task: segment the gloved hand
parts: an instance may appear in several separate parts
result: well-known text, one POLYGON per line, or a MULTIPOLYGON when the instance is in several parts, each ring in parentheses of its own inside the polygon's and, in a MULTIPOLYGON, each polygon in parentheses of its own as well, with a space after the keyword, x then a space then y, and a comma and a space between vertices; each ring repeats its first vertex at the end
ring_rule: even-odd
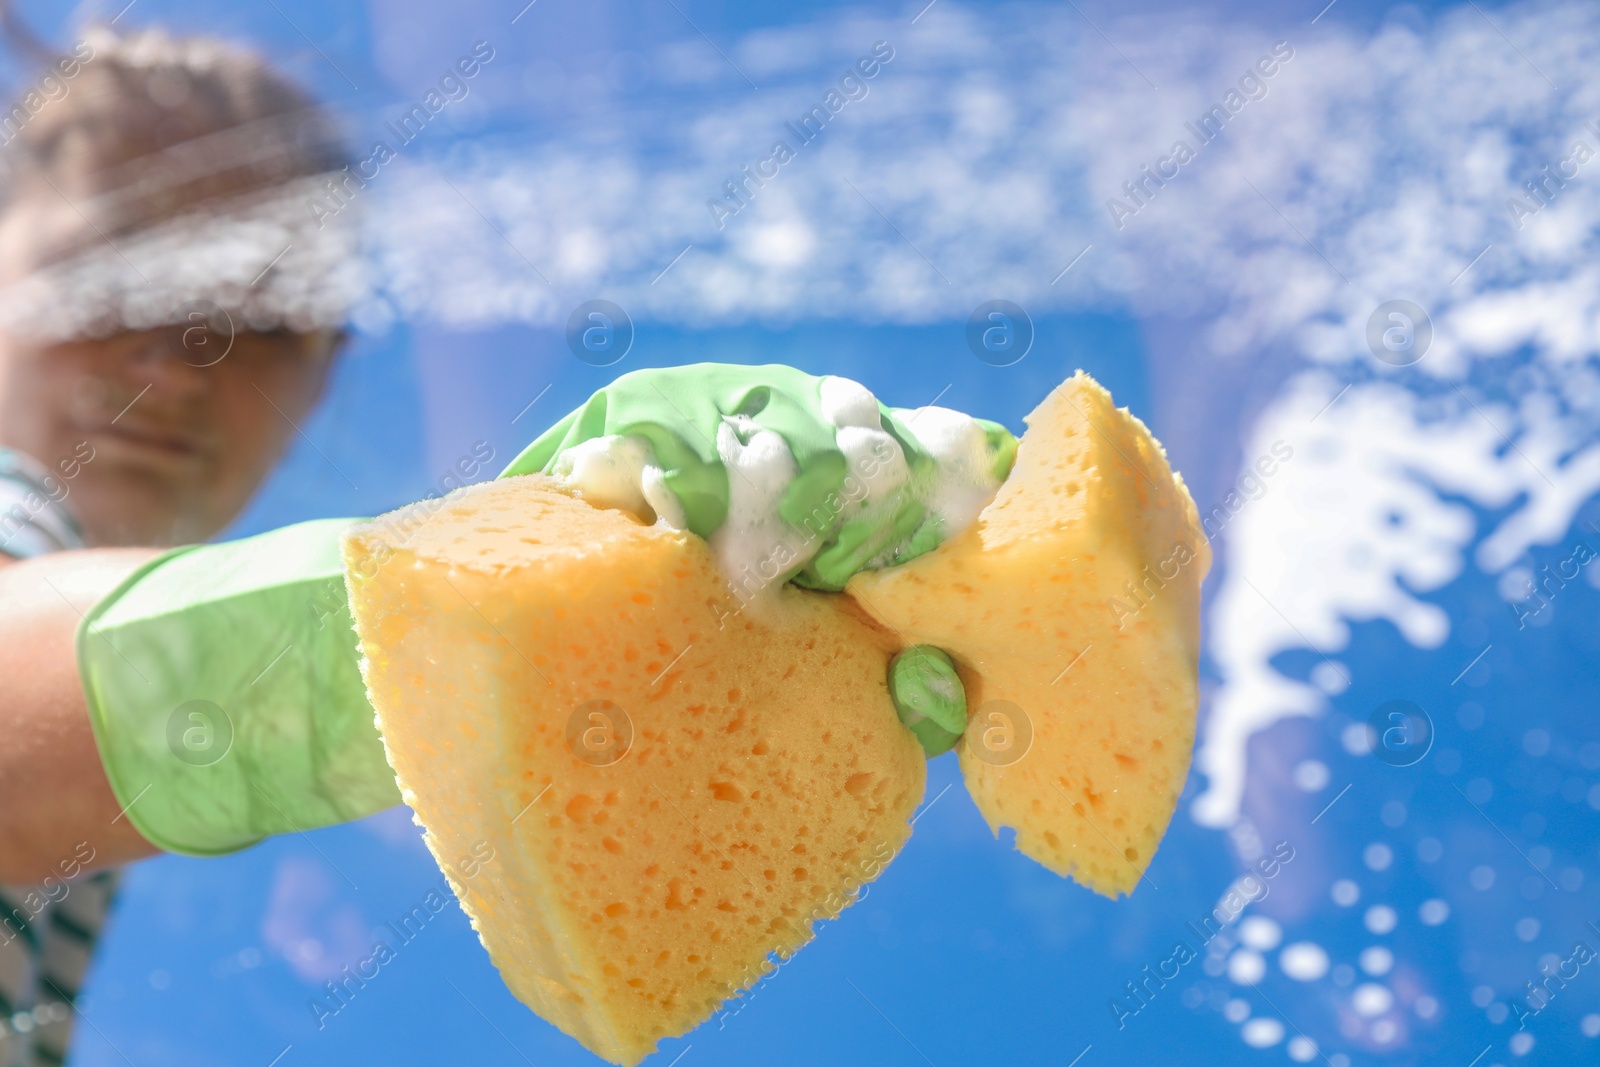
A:
MULTIPOLYGON (((307 522, 240 541, 177 549, 149 562, 89 612, 78 630, 78 656, 89 712, 109 780, 129 819, 151 843, 169 851, 206 856, 234 851, 270 836, 356 819, 401 802, 359 671, 359 653, 348 610, 338 538, 355 519, 307 522)), ((700 365, 626 374, 546 432, 511 463, 502 477, 542 471, 568 481, 596 505, 644 508, 711 541, 726 565, 765 537, 783 537, 798 550, 780 578, 822 589, 840 589, 856 570, 902 561, 936 546, 949 528, 975 516, 1010 468, 1016 441, 1003 428, 938 409, 891 413, 853 381, 817 378, 783 366, 700 365)), ((891 697, 931 756, 954 745, 964 721, 964 696, 948 657, 908 649, 890 672, 891 697)))
POLYGON ((857 382, 837 377, 817 377, 784 365, 748 366, 704 363, 624 374, 535 440, 507 467, 506 475, 540 471, 568 482, 594 503, 645 512, 710 541, 730 581, 774 557, 793 555, 777 578, 811 588, 837 592, 859 570, 900 564, 935 547, 953 530, 970 524, 1011 470, 1017 440, 1001 425, 940 408, 889 409, 857 382), (792 551, 774 553, 780 543, 792 551))

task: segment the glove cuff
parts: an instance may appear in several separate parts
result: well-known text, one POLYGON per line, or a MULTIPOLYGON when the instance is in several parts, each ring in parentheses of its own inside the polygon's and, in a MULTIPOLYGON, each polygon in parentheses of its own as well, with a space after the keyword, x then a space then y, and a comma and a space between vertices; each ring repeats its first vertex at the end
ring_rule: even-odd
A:
POLYGON ((359 651, 348 608, 338 537, 355 519, 308 522, 235 542, 175 549, 145 564, 89 611, 77 630, 77 654, 89 715, 108 779, 125 815, 150 842, 170 852, 215 856, 247 847, 269 836, 347 821, 401 803, 359 671, 359 651))

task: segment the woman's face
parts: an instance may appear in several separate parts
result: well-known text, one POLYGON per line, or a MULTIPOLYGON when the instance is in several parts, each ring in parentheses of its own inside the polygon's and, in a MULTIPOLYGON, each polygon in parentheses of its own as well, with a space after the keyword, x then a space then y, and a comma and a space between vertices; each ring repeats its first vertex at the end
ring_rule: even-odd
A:
POLYGON ((54 474, 67 505, 95 545, 161 545, 194 542, 215 535, 240 513, 300 427, 321 393, 337 342, 335 333, 238 333, 228 345, 227 330, 214 319, 212 324, 120 333, 109 338, 33 346, 0 337, 0 443, 26 452, 54 474))

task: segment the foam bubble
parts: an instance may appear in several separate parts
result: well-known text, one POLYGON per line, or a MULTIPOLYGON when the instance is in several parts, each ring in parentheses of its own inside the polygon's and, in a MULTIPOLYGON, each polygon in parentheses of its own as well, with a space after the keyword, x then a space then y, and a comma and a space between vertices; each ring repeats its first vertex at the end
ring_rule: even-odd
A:
POLYGON ((1285 975, 1297 981, 1308 982, 1322 978, 1329 971, 1329 957, 1322 947, 1312 942, 1296 942, 1285 947, 1279 956, 1279 964, 1285 975))
POLYGON ((1419 918, 1424 925, 1431 926, 1439 926, 1448 919, 1450 912, 1449 905, 1441 899, 1433 898, 1423 903, 1419 908, 1419 918))
POLYGON ((1227 972, 1230 979, 1238 985, 1255 985, 1265 976, 1265 961, 1259 953, 1249 949, 1241 949, 1232 954, 1228 961, 1227 972))
POLYGON ((1293 771, 1293 781, 1297 787, 1308 793, 1320 791, 1326 787, 1330 779, 1330 772, 1326 764, 1318 760, 1305 760, 1298 764, 1293 771))
POLYGON ((636 435, 607 435, 582 442, 568 449, 558 457, 552 471, 553 476, 574 485, 582 498, 597 508, 617 508, 641 515, 651 510, 641 489, 644 469, 653 464, 653 452, 647 439, 636 435))
POLYGON ((794 531, 779 515, 779 504, 800 470, 784 438, 773 431, 760 429, 745 416, 725 420, 717 427, 716 446, 728 473, 728 508, 725 520, 708 540, 726 578, 738 581, 751 573, 763 578, 773 569, 775 559, 784 559, 780 547, 798 539, 794 531))
POLYGON ((1497 591, 1502 599, 1514 604, 1528 598, 1533 590, 1533 572, 1525 566, 1513 566, 1501 574, 1497 580, 1497 591))
POLYGON ((1272 919, 1261 916, 1251 916, 1243 921, 1238 929, 1241 941, 1251 948, 1262 951, 1270 951, 1278 946, 1282 939, 1282 927, 1272 919))
POLYGON ((929 406, 896 413, 906 428, 935 461, 935 481, 925 489, 924 501, 930 514, 943 520, 947 538, 974 524, 980 512, 994 497, 1000 484, 993 471, 994 460, 985 431, 970 415, 946 408, 929 406))
POLYGON ((1341 664, 1331 660, 1323 660, 1315 665, 1310 672, 1310 682, 1329 696, 1339 695, 1347 689, 1351 681, 1348 668, 1341 664))
POLYGON ((1377 983, 1364 983, 1356 988, 1352 994, 1351 1005, 1358 1014, 1369 1018, 1381 1015, 1390 1010, 1394 1003, 1394 995, 1388 987, 1377 983))
POLYGON ((1374 934, 1381 935, 1389 933, 1397 926, 1398 920, 1397 914, 1391 906, 1381 904, 1370 907, 1365 914, 1365 924, 1368 930, 1374 934))
POLYGON ((823 416, 836 427, 849 426, 876 429, 881 428, 881 412, 876 398, 865 386, 851 379, 830 375, 823 378, 820 384, 820 405, 823 416))
POLYGON ((1269 1048, 1279 1043, 1284 1037, 1284 1027, 1277 1019, 1261 1017, 1249 1020, 1241 1029, 1241 1036, 1245 1043, 1254 1048, 1269 1048))
POLYGON ((1371 730, 1365 722, 1358 722, 1347 725, 1341 732, 1341 742, 1346 751, 1353 756, 1360 756, 1365 755, 1371 751, 1373 738, 1371 730))
POLYGON ((1386 974, 1394 967, 1394 954, 1387 948, 1380 946, 1369 946, 1360 953, 1358 961, 1362 970, 1371 976, 1380 977, 1386 974))

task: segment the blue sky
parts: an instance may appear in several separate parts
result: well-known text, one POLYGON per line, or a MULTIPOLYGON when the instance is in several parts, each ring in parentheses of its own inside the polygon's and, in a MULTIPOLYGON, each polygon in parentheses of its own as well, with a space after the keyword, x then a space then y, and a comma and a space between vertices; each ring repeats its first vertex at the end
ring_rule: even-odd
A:
MULTIPOLYGON (((139 0, 121 20, 252 40, 341 112, 355 146, 365 145, 480 39, 496 50, 470 90, 373 182, 362 206, 379 284, 323 407, 235 533, 321 516, 371 514, 418 498, 480 440, 505 459, 617 371, 700 360, 777 361, 860 379, 892 405, 949 404, 1011 425, 1075 368, 1088 369, 1165 440, 1204 512, 1237 487, 1241 466, 1281 439, 1296 458, 1228 523, 1207 588, 1202 754, 1146 887, 1116 904, 1056 878, 990 837, 947 756, 930 765, 929 807, 908 847, 867 895, 731 1016, 664 1045, 657 1064, 871 1062, 884 1064, 1224 1062, 1434 1063, 1594 1058, 1588 969, 1516 1039, 1506 1008, 1539 969, 1597 921, 1596 585, 1576 579, 1526 627, 1513 610, 1529 580, 1595 524, 1596 292, 1588 266, 1600 200, 1579 177, 1522 229, 1504 205, 1600 113, 1586 70, 1600 23, 1579 5, 1202 5, 856 4, 570 3, 192 4, 139 0), (1119 1028, 1109 1002, 1209 910, 1240 870, 1280 841, 1296 853, 1238 929, 1119 1028), (879 39, 897 51, 862 98, 719 229, 706 204, 879 39), (1255 102, 1120 227, 1107 204, 1278 41, 1294 51, 1255 102), (622 366, 596 370, 571 357, 561 332, 569 308, 600 296, 631 312, 638 340, 622 366), (1015 367, 988 367, 965 347, 966 314, 994 297, 1021 302, 1038 328, 1034 349, 1015 367), (1363 331, 1375 305, 1400 296, 1431 309, 1437 338, 1416 368, 1372 360, 1363 331), (1369 755, 1359 726, 1394 698, 1425 708, 1437 733, 1424 761, 1396 768, 1369 755)), ((457 908, 444 911, 322 1030, 308 1005, 329 970, 367 952, 371 931, 417 904, 439 876, 403 813, 208 860, 162 859, 134 868, 89 988, 78 1064, 597 1063, 509 997, 457 908)), ((32 4, 35 24, 66 40, 65 18, 32 4)))

